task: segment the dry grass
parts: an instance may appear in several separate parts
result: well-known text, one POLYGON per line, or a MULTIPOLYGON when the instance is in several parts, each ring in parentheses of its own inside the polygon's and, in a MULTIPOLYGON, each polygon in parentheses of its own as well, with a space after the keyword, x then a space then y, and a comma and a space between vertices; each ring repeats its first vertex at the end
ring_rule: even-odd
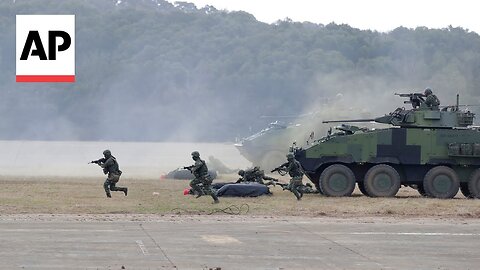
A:
MULTIPOLYGON (((128 186, 130 191, 127 198, 120 192, 113 192, 113 198, 109 199, 105 197, 102 178, 70 178, 66 179, 24 178, 0 177, 0 214, 114 214, 118 213, 135 214, 196 214, 205 215, 219 209, 223 209, 233 205, 240 206, 247 203, 249 208, 248 215, 257 216, 303 216, 314 217, 318 216, 349 217, 383 216, 394 217, 411 217, 480 218, 480 200, 468 200, 459 195, 455 199, 447 200, 421 198, 415 190, 408 188, 402 188, 396 198, 368 198, 355 191, 354 196, 346 198, 330 198, 314 194, 306 194, 302 201, 297 202, 293 194, 278 187, 272 188, 273 195, 254 198, 235 198, 223 197, 220 204, 213 205, 211 197, 207 196, 196 199, 192 196, 183 196, 183 189, 188 186, 188 181, 180 180, 161 180, 147 179, 143 180, 121 179, 118 186, 128 186)), ((227 177, 217 181, 224 181, 231 180, 233 176, 227 177)), ((242 213, 247 212, 244 205, 242 213)))

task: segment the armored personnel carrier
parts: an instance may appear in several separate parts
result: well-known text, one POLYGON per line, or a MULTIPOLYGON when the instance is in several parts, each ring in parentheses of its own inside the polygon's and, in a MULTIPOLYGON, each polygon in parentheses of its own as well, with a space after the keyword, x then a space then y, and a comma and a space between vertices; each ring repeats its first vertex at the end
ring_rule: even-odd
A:
POLYGON ((288 150, 291 142, 296 140, 303 141, 306 132, 306 126, 299 124, 288 124, 276 121, 269 124, 269 126, 262 130, 243 139, 234 145, 239 150, 240 154, 255 165, 257 165, 267 170, 271 170, 285 161, 285 154, 288 150))
POLYGON ((295 157, 301 164, 306 174, 322 194, 329 196, 351 196, 356 183, 363 194, 373 197, 391 197, 396 195, 401 185, 415 187, 421 195, 436 198, 453 198, 460 190, 467 198, 480 198, 480 131, 472 126, 475 114, 468 111, 460 110, 458 94, 456 106, 428 107, 423 93, 395 94, 408 99, 405 103, 413 105, 411 109, 399 108, 387 115, 371 119, 359 119, 344 121, 324 121, 325 123, 342 122, 375 122, 392 125, 388 128, 378 129, 370 129, 344 124, 340 125, 335 133, 330 130, 326 136, 316 141, 310 147, 294 149, 295 157))

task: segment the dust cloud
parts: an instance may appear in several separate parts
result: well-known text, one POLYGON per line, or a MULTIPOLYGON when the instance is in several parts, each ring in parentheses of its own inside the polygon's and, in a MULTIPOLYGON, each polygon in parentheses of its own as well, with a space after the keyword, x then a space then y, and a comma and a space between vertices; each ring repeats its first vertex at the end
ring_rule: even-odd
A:
MULTIPOLYGON (((430 87, 441 101, 441 106, 456 105, 456 95, 460 93, 460 104, 470 104, 474 106, 462 106, 460 110, 468 110, 478 115, 480 111, 480 97, 473 97, 463 88, 455 89, 455 84, 464 85, 460 82, 448 82, 442 79, 428 81, 421 83, 414 83, 406 81, 387 81, 383 78, 372 76, 360 76, 352 74, 335 74, 331 75, 319 74, 313 80, 307 91, 310 103, 305 106, 303 111, 298 113, 298 117, 290 119, 289 124, 301 125, 298 133, 293 135, 289 140, 290 144, 295 141, 299 146, 303 146, 312 141, 310 134, 314 133, 314 139, 319 139, 325 135, 330 127, 335 127, 341 123, 322 123, 322 121, 333 120, 369 119, 379 117, 389 113, 400 107, 411 109, 411 104, 404 104, 405 98, 394 95, 396 93, 423 93, 425 88, 430 87)), ((371 128, 388 128, 390 125, 369 122, 365 123, 351 123, 355 125, 371 128)), ((478 119, 474 124, 478 125, 478 119)))
POLYGON ((157 179, 172 170, 193 164, 191 157, 191 151, 199 151, 202 158, 208 163, 208 156, 213 156, 231 168, 244 168, 252 165, 243 158, 231 144, 209 143, 169 143, 109 142, 69 142, 25 141, 0 141, 0 176, 12 176, 65 177, 68 181, 68 177, 95 177, 104 178, 101 168, 95 164, 87 164, 88 162, 101 158, 103 150, 110 149, 119 162, 120 168, 123 172, 122 177, 127 178, 139 178, 157 179))

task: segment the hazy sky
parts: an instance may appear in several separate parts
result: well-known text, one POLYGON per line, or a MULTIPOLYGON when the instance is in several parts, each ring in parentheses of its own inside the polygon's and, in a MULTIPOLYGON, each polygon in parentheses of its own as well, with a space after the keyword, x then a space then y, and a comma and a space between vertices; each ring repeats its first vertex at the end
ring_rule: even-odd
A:
POLYGON ((476 1, 458 0, 454 1, 436 0, 404 0, 400 1, 376 0, 333 0, 327 1, 317 0, 218 0, 187 0, 196 4, 198 8, 213 4, 217 9, 236 10, 242 10, 252 14, 260 21, 271 23, 287 17, 295 21, 308 21, 318 23, 327 24, 331 22, 348 24, 356 28, 383 31, 390 31, 401 25, 412 29, 418 26, 426 26, 430 28, 444 28, 450 25, 454 27, 460 26, 480 34, 480 19, 476 1))

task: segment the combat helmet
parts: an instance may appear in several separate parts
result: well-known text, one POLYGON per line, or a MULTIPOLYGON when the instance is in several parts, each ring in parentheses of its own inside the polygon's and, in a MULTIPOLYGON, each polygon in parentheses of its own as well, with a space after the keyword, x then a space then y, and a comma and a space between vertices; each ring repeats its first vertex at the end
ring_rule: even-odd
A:
POLYGON ((200 157, 200 155, 198 151, 194 151, 191 153, 192 157, 200 157))
POLYGON ((110 157, 112 155, 110 150, 106 149, 108 150, 103 151, 103 155, 106 157, 110 157))
POLYGON ((288 160, 294 159, 294 157, 293 153, 288 153, 286 156, 288 160))
POLYGON ((431 95, 433 93, 431 89, 430 88, 426 88, 424 92, 424 95, 427 96, 431 95))
POLYGON ((243 176, 245 173, 245 171, 243 170, 239 170, 238 172, 238 176, 239 175, 243 176))

